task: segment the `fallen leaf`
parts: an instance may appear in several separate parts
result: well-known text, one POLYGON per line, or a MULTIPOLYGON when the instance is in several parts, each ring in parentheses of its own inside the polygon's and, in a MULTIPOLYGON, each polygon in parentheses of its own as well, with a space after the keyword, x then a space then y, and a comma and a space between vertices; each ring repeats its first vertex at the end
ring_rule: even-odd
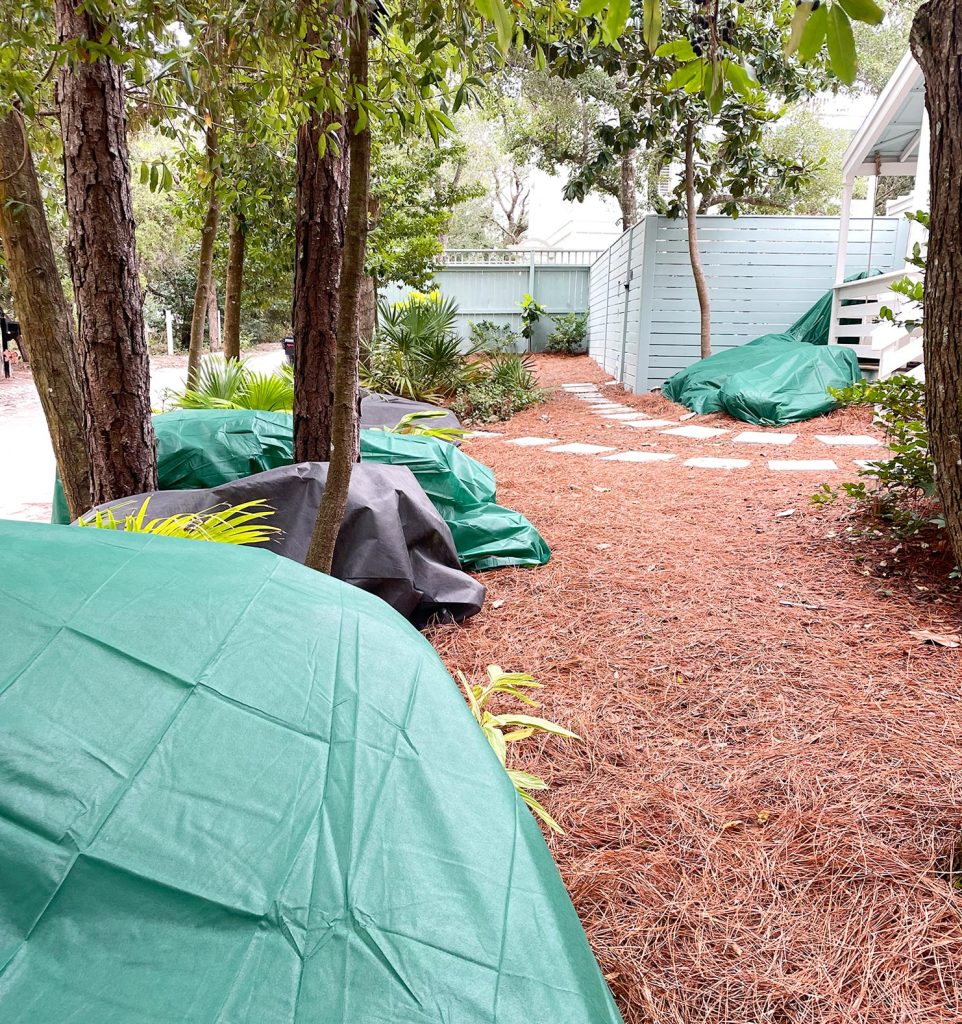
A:
POLYGON ((725 831, 733 829, 739 827, 744 824, 742 820, 735 819, 724 823, 721 827, 721 831, 725 831))
POLYGON ((611 548, 613 545, 605 543, 596 545, 597 550, 606 550, 611 548))
POLYGON ((779 518, 789 517, 795 514, 795 509, 787 509, 780 512, 776 513, 776 517, 779 518))
POLYGON ((931 643, 940 646, 950 648, 957 648, 962 646, 962 634, 940 634, 927 630, 911 630, 909 634, 924 643, 931 643))
POLYGON ((492 606, 495 610, 501 607, 505 604, 504 600, 497 600, 492 603, 492 606))
POLYGON ((762 810, 758 812, 756 817, 756 821, 759 825, 763 825, 767 823, 769 819, 770 815, 770 811, 766 810, 762 810))
POLYGON ((595 485, 593 485, 593 490, 597 492, 610 492, 611 488, 595 485))

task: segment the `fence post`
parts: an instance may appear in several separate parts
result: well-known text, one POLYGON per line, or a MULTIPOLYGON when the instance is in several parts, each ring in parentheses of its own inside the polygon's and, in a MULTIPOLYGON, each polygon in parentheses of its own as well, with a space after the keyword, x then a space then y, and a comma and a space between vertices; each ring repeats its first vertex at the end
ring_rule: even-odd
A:
POLYGON ((644 217, 643 226, 641 271, 641 289, 639 299, 639 324, 634 393, 644 393, 649 390, 650 352, 652 313, 654 301, 654 286, 656 267, 656 246, 659 215, 652 213, 644 217))
POLYGON ((624 377, 628 324, 628 317, 632 272, 634 237, 634 225, 629 228, 627 243, 628 247, 623 294, 622 336, 617 379, 624 384, 624 377))

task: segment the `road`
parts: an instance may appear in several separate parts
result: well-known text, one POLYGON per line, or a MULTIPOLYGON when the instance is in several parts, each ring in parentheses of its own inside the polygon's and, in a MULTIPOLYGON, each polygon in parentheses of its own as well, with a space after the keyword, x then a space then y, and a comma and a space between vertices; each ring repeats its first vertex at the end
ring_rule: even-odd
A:
MULTIPOLYGON (((52 491, 55 473, 55 462, 41 405, 30 374, 24 367, 16 367, 10 380, 0 377, 0 518, 40 521, 49 521, 52 491)), ((165 390, 184 387, 186 369, 185 365, 173 367, 151 367, 151 402, 157 407, 165 390)), ((281 364, 283 355, 278 345, 277 351, 260 352, 245 360, 252 369, 269 372, 281 364)))

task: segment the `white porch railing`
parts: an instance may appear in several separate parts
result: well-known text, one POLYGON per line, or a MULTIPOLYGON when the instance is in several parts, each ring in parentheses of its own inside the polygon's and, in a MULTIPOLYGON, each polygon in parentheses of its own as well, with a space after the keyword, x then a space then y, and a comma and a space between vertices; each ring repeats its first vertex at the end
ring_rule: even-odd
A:
POLYGON ((921 329, 910 330, 879 318, 883 306, 892 309, 898 319, 918 319, 922 316, 919 304, 893 291, 891 286, 900 279, 922 280, 918 270, 908 269, 835 285, 828 344, 843 344, 855 351, 860 360, 877 364, 878 378, 884 378, 923 361, 921 329))

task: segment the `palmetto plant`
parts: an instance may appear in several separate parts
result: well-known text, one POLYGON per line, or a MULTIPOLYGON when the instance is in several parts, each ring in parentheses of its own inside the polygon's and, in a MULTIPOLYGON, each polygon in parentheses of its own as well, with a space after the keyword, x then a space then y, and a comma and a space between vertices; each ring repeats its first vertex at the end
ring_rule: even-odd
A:
POLYGON ((151 519, 147 518, 149 496, 137 510, 118 516, 132 502, 125 502, 88 514, 78 520, 78 526, 241 545, 264 543, 282 533, 279 528, 265 525, 262 520, 274 514, 274 510, 262 498, 231 506, 216 506, 196 512, 174 514, 151 519))
POLYGON ((525 804, 554 832, 563 834, 561 827, 531 792, 546 791, 549 785, 538 776, 506 766, 508 744, 523 740, 537 733, 548 733, 570 739, 580 739, 576 734, 548 720, 530 715, 513 713, 495 714, 487 707, 492 698, 505 695, 512 697, 529 707, 537 709, 541 706, 524 691, 543 688, 531 675, 520 673, 505 673, 498 665, 488 665, 486 685, 473 684, 459 671, 458 676, 467 697, 471 712, 525 804))
POLYGON ((182 392, 168 391, 164 398, 168 407, 176 409, 254 409, 268 411, 292 411, 294 391, 292 371, 283 365, 279 373, 265 373, 251 370, 242 362, 211 356, 203 359, 196 387, 182 392))
POLYGON ((480 368, 465 358, 456 329, 458 310, 454 302, 433 292, 427 295, 414 293, 405 301, 393 304, 379 302, 378 329, 361 370, 361 384, 372 391, 435 402, 452 395, 478 375, 480 368))

